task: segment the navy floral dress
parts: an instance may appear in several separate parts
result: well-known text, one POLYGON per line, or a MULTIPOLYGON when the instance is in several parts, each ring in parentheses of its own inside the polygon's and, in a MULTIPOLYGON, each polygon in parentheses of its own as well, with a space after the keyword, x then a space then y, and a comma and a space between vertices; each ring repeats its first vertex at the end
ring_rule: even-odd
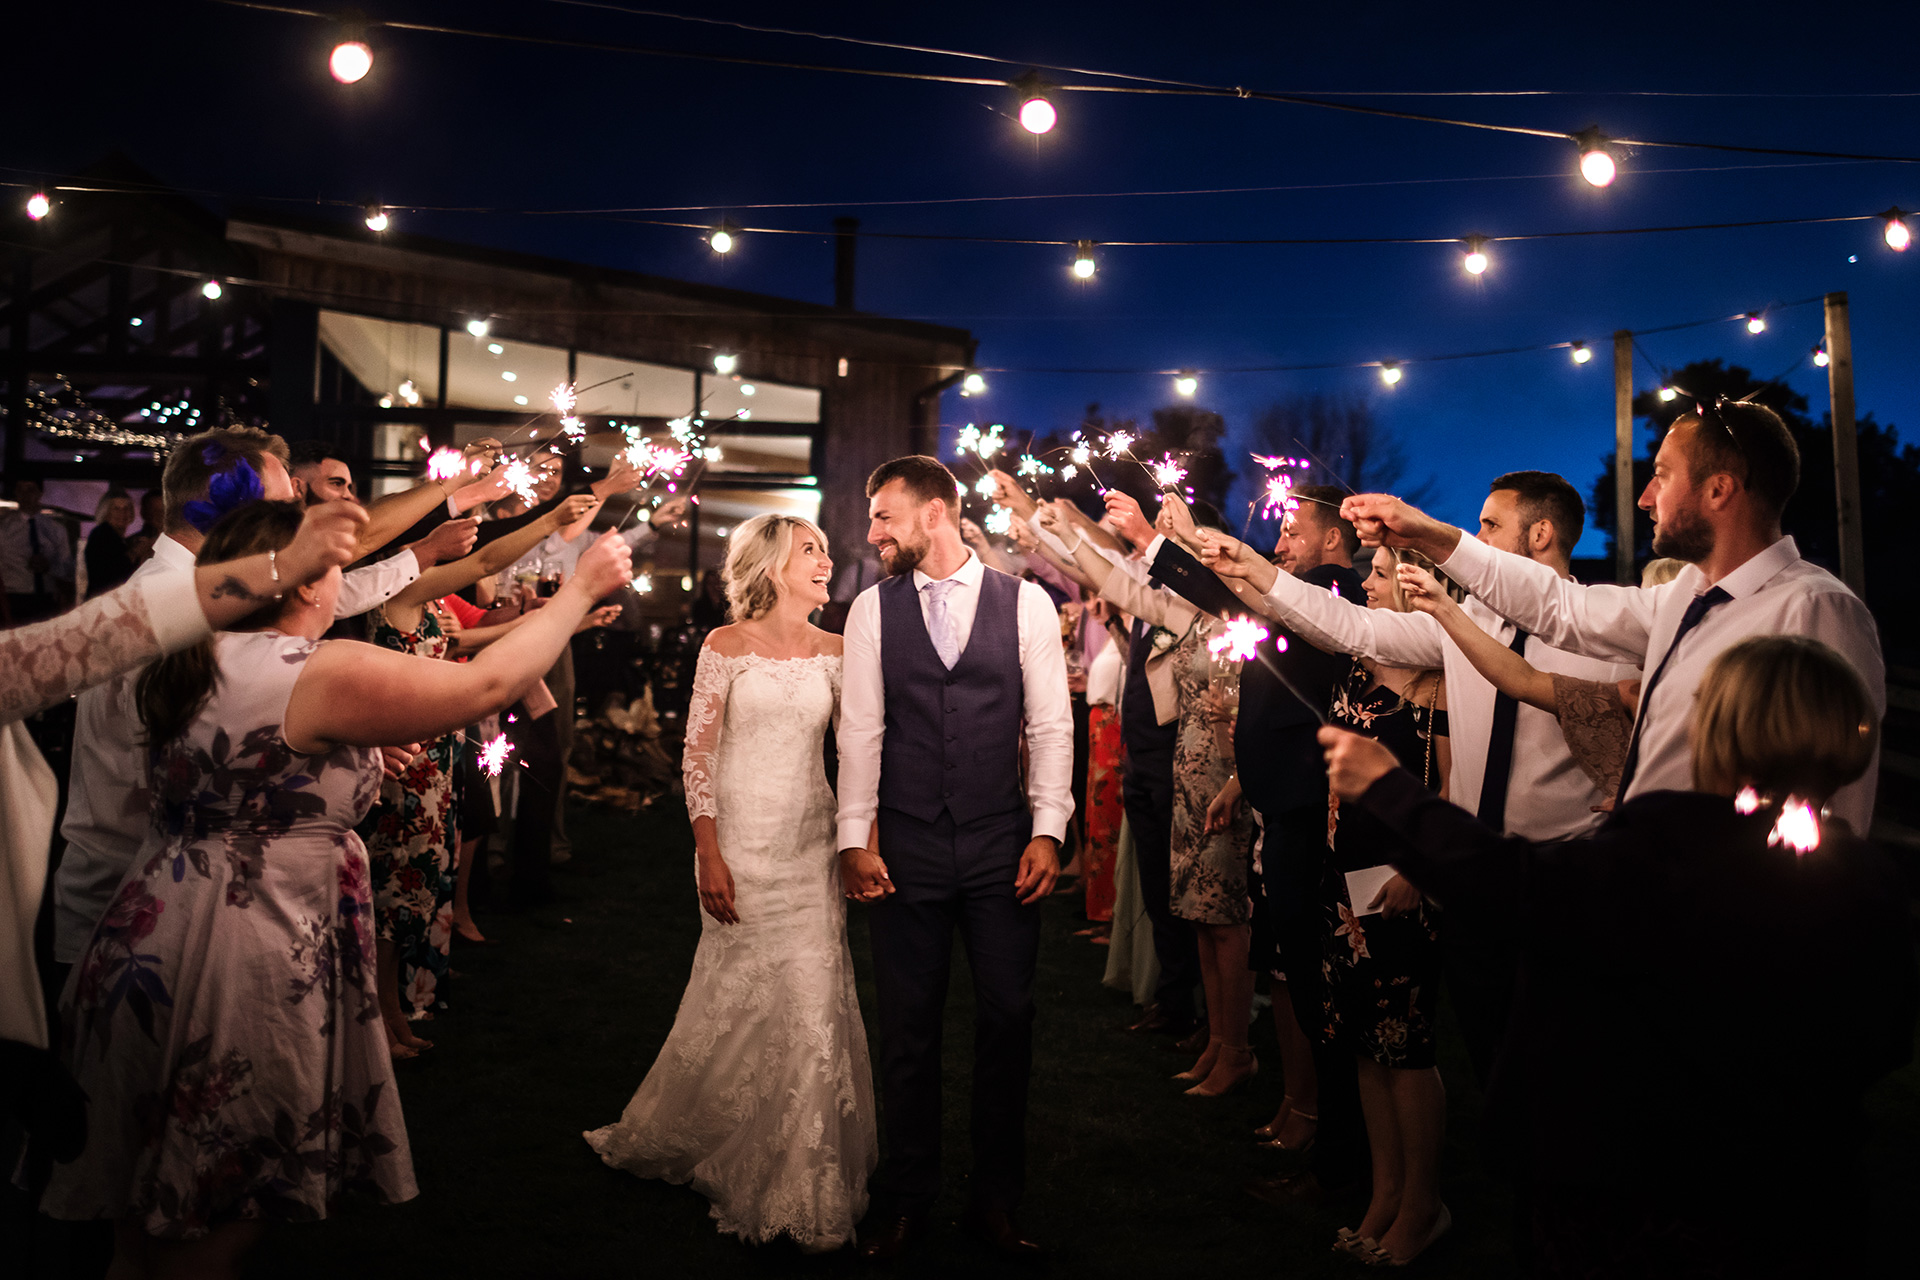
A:
MULTIPOLYGON (((1323 1041, 1339 1042, 1387 1067, 1418 1069, 1434 1066, 1435 1019, 1441 967, 1440 912, 1424 898, 1417 912, 1392 918, 1378 912, 1359 914, 1368 904, 1351 902, 1344 874, 1394 862, 1400 839, 1361 805, 1344 806, 1330 793, 1328 831, 1329 853, 1322 882, 1323 1041)), ((1374 686, 1372 674, 1356 659, 1343 686, 1335 694, 1329 717, 1334 724, 1380 741, 1392 750, 1400 765, 1437 791, 1440 779, 1435 739, 1448 737, 1447 712, 1434 709, 1440 673, 1428 672, 1408 687, 1411 701, 1383 686, 1374 686)))
POLYGON ((185 732, 151 758, 152 827, 61 997, 62 1053, 90 1102, 88 1144, 76 1162, 57 1166, 42 1207, 56 1219, 134 1218, 150 1235, 189 1239, 236 1219, 299 1221, 323 1218, 344 1189, 398 1202, 416 1194, 408 1144, 375 993, 371 893, 365 850, 353 827, 372 803, 381 776, 376 752, 344 746, 317 757, 293 752, 280 732, 290 694, 316 642, 271 631, 217 636, 217 689, 185 732))
MULTIPOLYGON (((371 858, 378 938, 395 944, 401 1005, 415 1018, 429 1011, 440 999, 439 985, 447 973, 452 927, 454 829, 452 763, 458 736, 450 733, 426 745, 399 778, 383 781, 377 801, 360 828, 371 858)), ((381 608, 372 611, 371 642, 397 651, 427 658, 445 658, 449 643, 431 610, 422 609, 418 630, 399 631, 381 608)))

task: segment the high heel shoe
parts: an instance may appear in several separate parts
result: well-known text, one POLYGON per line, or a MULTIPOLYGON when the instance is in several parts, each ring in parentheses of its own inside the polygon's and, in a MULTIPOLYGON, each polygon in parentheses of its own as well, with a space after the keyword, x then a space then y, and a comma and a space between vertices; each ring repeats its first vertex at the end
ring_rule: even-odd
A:
POLYGON ((1294 1154, 1304 1154, 1312 1150, 1317 1139, 1317 1116, 1296 1110, 1292 1114, 1315 1125, 1315 1132, 1299 1145, 1291 1145, 1281 1142, 1277 1134, 1257 1144, 1260 1148, 1294 1154))
POLYGON ((1418 1249, 1404 1257, 1394 1255, 1375 1244, 1368 1253, 1356 1253, 1367 1266, 1407 1267, 1424 1254, 1449 1231, 1452 1225, 1450 1210, 1443 1203, 1432 1227, 1418 1249))
POLYGON ((1224 1086, 1209 1089, 1205 1081, 1185 1091, 1188 1096, 1211 1098, 1228 1096, 1244 1088, 1258 1074, 1258 1061, 1249 1045, 1235 1048, 1223 1046, 1213 1071, 1209 1072, 1206 1079, 1210 1081, 1229 1056, 1236 1061, 1245 1061, 1247 1069, 1224 1086))
POLYGON ((1253 1133, 1257 1142, 1264 1142, 1277 1137, 1280 1129, 1284 1126, 1288 1113, 1293 1110, 1293 1102, 1290 1095, 1283 1095, 1281 1105, 1274 1119, 1255 1128, 1253 1133))
POLYGON ((1177 1082, 1194 1084, 1204 1080, 1210 1075, 1221 1051, 1222 1047, 1217 1040, 1209 1040, 1200 1058, 1192 1068, 1174 1075, 1172 1079, 1177 1082))

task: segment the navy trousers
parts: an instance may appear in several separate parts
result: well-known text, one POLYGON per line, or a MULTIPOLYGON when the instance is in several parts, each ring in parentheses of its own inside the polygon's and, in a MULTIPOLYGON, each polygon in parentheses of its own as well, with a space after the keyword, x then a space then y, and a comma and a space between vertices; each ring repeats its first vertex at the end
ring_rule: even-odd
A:
POLYGON ((1197 941, 1192 924, 1175 915, 1171 905, 1170 847, 1174 797, 1171 754, 1140 762, 1129 759, 1123 782, 1123 805, 1134 842, 1144 907, 1148 914, 1161 973, 1153 1000, 1160 1010, 1175 1019, 1190 1020, 1195 1016, 1194 992, 1200 981, 1197 941))
POLYGON ((1031 817, 1024 809, 959 825, 945 812, 932 824, 883 806, 878 814, 880 849, 896 892, 869 910, 880 1037, 880 1084, 888 1151, 888 1179, 896 1212, 917 1215, 931 1210, 941 1187, 942 1033, 955 929, 965 947, 975 992, 975 1045, 972 1078, 971 1130, 973 1153, 972 1200, 983 1206, 1013 1212, 1024 1189, 1025 1130, 1034 1018, 1032 991, 1040 933, 1040 905, 1020 906, 1014 888, 1019 859, 1031 833, 1031 817))

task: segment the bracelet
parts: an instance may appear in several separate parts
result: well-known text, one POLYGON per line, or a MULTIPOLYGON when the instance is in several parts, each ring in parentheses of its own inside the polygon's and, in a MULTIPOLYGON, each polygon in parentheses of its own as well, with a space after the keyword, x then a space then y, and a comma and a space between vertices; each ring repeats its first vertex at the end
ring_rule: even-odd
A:
POLYGON ((1079 549, 1085 545, 1085 536, 1076 532, 1076 541, 1071 547, 1067 548, 1067 554, 1071 556, 1076 555, 1079 549))
MULTIPOLYGON (((277 549, 269 549, 268 554, 270 576, 273 584, 277 586, 282 582, 277 569, 277 549)), ((283 599, 284 592, 275 592, 272 598, 276 600, 283 599)))

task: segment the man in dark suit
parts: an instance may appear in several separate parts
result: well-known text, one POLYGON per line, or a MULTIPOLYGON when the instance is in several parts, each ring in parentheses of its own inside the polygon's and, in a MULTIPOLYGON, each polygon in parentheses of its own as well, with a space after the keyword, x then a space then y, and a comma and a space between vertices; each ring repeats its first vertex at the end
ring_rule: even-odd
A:
MULTIPOLYGON (((1244 801, 1260 815, 1265 831, 1261 874, 1249 883, 1255 898, 1256 929, 1271 930, 1287 980, 1283 987, 1311 1047, 1318 1084, 1317 1106, 1299 1108, 1318 1119, 1311 1164, 1302 1172, 1257 1180, 1248 1191, 1270 1202, 1296 1200, 1356 1186, 1365 1176, 1368 1158, 1352 1055, 1312 1034, 1323 1019, 1318 894, 1326 853, 1327 784, 1316 733, 1351 658, 1319 650, 1278 626, 1259 646, 1259 659, 1244 666, 1235 734, 1236 776, 1244 801)), ((1338 515, 1344 491, 1330 486, 1302 486, 1295 490, 1301 505, 1286 518, 1273 553, 1280 570, 1353 601, 1365 598, 1352 558, 1359 545, 1353 526, 1338 515)), ((1152 578, 1216 617, 1254 614, 1219 578, 1178 545, 1162 537, 1148 548, 1152 578)))

